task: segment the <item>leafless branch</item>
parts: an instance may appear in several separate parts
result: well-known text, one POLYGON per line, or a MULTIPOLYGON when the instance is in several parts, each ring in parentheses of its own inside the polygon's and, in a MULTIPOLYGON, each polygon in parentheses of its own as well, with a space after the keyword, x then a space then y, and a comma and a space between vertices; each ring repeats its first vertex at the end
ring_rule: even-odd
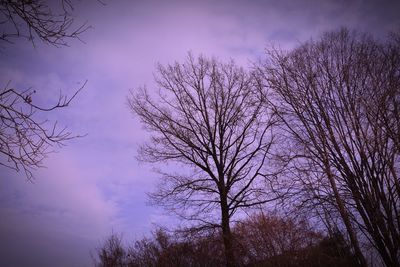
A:
POLYGON ((65 128, 59 128, 56 120, 49 128, 49 120, 40 121, 37 114, 67 107, 86 84, 86 82, 70 97, 60 95, 57 103, 49 107, 42 107, 35 104, 32 97, 36 90, 30 89, 20 92, 8 85, 0 91, 0 153, 2 157, 0 165, 13 169, 17 171, 23 170, 28 179, 32 179, 32 170, 43 166, 42 163, 47 154, 51 152, 49 149, 55 146, 61 147, 65 141, 78 137, 70 132, 65 128))

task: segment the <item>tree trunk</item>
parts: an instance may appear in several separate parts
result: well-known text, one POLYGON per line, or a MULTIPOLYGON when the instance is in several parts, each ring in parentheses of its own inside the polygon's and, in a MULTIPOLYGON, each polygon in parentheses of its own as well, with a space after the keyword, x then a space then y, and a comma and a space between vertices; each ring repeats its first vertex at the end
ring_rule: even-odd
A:
POLYGON ((221 194, 221 217, 222 235, 224 244, 225 256, 226 267, 234 267, 235 265, 234 255, 232 241, 232 235, 230 227, 230 219, 228 206, 227 202, 227 198, 225 194, 221 194))
POLYGON ((326 159, 325 162, 325 171, 332 188, 334 194, 335 200, 338 206, 339 212, 342 218, 346 228, 349 235, 350 241, 355 253, 355 255, 357 258, 361 267, 367 267, 368 265, 366 260, 360 248, 359 242, 350 220, 350 219, 345 206, 337 188, 335 179, 334 178, 331 171, 329 163, 328 164, 326 159))

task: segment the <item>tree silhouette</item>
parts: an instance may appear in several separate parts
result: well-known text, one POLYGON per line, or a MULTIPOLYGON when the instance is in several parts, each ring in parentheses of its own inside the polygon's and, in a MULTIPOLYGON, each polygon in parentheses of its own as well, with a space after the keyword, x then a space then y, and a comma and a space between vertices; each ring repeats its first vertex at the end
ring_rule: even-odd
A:
POLYGON ((158 189, 152 196, 154 202, 164 206, 177 213, 184 218, 200 223, 198 228, 211 227, 221 227, 224 244, 226 265, 233 266, 235 261, 232 245, 231 218, 240 209, 262 204, 274 199, 268 195, 268 175, 262 171, 267 164, 274 138, 272 128, 276 122, 274 114, 264 108, 266 96, 261 91, 262 84, 256 72, 248 72, 238 67, 232 62, 225 64, 201 56, 196 60, 190 54, 185 63, 158 67, 158 74, 156 81, 160 88, 157 100, 153 100, 146 88, 132 94, 129 100, 130 107, 151 134, 151 140, 142 146, 139 153, 142 160, 153 163, 170 162, 189 167, 190 173, 172 171, 164 173, 158 189), (216 210, 219 223, 213 217, 216 210))
POLYGON ((288 53, 270 51, 270 62, 264 66, 265 80, 277 95, 276 110, 285 124, 287 140, 292 142, 292 169, 296 170, 300 189, 297 193, 298 203, 308 203, 330 215, 334 215, 329 210, 335 210, 345 227, 360 265, 367 266, 360 244, 360 233, 376 248, 386 266, 400 266, 400 208, 399 159, 400 151, 398 145, 399 130, 400 88, 400 48, 398 39, 392 38, 385 42, 377 42, 369 36, 343 29, 337 32, 327 33, 318 41, 311 41, 288 53))

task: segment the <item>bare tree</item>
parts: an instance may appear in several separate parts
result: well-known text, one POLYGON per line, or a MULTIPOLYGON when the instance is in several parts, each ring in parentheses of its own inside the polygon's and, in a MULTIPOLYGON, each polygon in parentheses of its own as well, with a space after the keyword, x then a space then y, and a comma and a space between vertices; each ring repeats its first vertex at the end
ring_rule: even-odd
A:
POLYGON ((284 130, 293 142, 293 152, 291 166, 300 171, 299 176, 306 175, 313 178, 321 187, 312 186, 312 179, 307 182, 300 180, 303 190, 310 192, 313 200, 320 210, 334 208, 338 212, 347 232, 353 248, 361 266, 367 265, 360 243, 360 233, 376 248, 386 266, 400 266, 400 205, 399 176, 399 154, 398 139, 399 135, 400 63, 399 41, 394 38, 384 43, 376 41, 369 36, 343 30, 326 34, 317 42, 311 41, 288 53, 270 50, 269 61, 264 67, 266 81, 276 94, 276 108, 285 124, 284 130))
POLYGON ((152 134, 150 141, 141 147, 140 154, 142 160, 153 163, 170 162, 177 164, 175 169, 185 166, 191 171, 172 171, 164 173, 158 191, 151 195, 154 201, 178 213, 186 219, 195 220, 201 223, 202 227, 221 227, 225 250, 226 266, 233 266, 235 261, 232 247, 231 218, 240 209, 262 204, 272 200, 266 191, 268 178, 261 168, 266 165, 273 141, 272 128, 276 121, 270 110, 264 109, 265 97, 261 90, 261 81, 255 72, 248 72, 238 67, 232 62, 225 64, 202 57, 196 60, 190 55, 185 63, 158 67, 156 81, 160 88, 157 100, 153 100, 149 93, 144 89, 137 93, 133 93, 129 99, 130 108, 138 116, 145 127, 152 134), (212 217, 215 211, 219 213, 217 223, 212 217))
POLYGON ((128 252, 129 261, 126 266, 133 267, 212 267, 219 267, 224 266, 222 243, 218 235, 208 233, 207 235, 192 237, 183 237, 178 233, 171 234, 162 229, 158 229, 152 233, 152 238, 145 238, 135 241, 133 245, 129 247, 128 252))
POLYGON ((66 39, 79 39, 81 33, 88 29, 87 25, 83 24, 73 29, 74 19, 71 14, 73 7, 71 0, 60 0, 59 4, 51 7, 47 1, 39 0, 0 0, 0 22, 2 26, 2 32, 0 36, 0 41, 11 43, 13 39, 21 37, 27 39, 34 45, 36 37, 45 43, 56 46, 64 46, 68 44, 66 39), (56 11, 53 9, 59 9, 56 11))
POLYGON ((299 266, 301 262, 301 258, 307 258, 307 254, 306 248, 310 248, 322 240, 322 235, 316 232, 312 231, 306 220, 302 219, 297 220, 290 218, 285 218, 275 215, 265 215, 263 212, 254 214, 237 224, 234 229, 235 237, 238 241, 239 245, 241 263, 240 266, 299 266))
POLYGON ((129 261, 129 256, 127 252, 122 243, 122 237, 114 233, 104 241, 101 247, 97 249, 97 255, 93 255, 93 259, 95 267, 124 267, 128 266, 129 261))
POLYGON ((28 90, 21 93, 12 88, 6 87, 0 91, 0 155, 2 155, 0 165, 19 171, 22 169, 28 179, 32 179, 32 170, 42 166, 43 160, 50 151, 50 147, 57 146, 62 146, 64 142, 77 136, 73 135, 64 128, 57 127, 57 122, 53 123, 49 129, 47 120, 42 121, 37 117, 37 113, 47 112, 62 108, 67 107, 74 98, 84 88, 84 84, 70 97, 60 95, 57 103, 50 107, 46 108, 37 106, 32 96, 36 92, 33 90, 28 90))

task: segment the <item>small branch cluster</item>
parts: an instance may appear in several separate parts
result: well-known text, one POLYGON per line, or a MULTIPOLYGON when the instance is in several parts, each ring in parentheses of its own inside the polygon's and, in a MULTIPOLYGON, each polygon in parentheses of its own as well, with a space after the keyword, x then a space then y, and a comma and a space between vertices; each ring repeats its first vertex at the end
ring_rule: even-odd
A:
POLYGON ((1 153, 0 165, 13 169, 17 171, 23 170, 28 179, 32 179, 32 170, 42 166, 42 161, 50 151, 49 148, 55 146, 62 146, 64 142, 73 138, 78 137, 73 135, 64 128, 59 128, 56 120, 51 127, 48 127, 49 121, 45 120, 41 121, 36 117, 38 112, 45 112, 67 107, 76 96, 85 86, 86 82, 70 97, 60 94, 57 103, 49 107, 42 107, 35 104, 31 96, 36 92, 30 89, 22 92, 19 92, 8 85, 0 91, 0 155, 1 153))
POLYGON ((68 46, 67 39, 70 38, 80 40, 79 35, 89 28, 85 23, 72 30, 74 19, 70 13, 73 8, 70 0, 61 0, 61 8, 60 15, 54 12, 46 1, 40 0, 0 0, 0 25, 2 25, 2 32, 0 32, 0 41, 13 43, 13 39, 21 37, 27 39, 35 46, 35 37, 48 44, 56 46, 68 46))

